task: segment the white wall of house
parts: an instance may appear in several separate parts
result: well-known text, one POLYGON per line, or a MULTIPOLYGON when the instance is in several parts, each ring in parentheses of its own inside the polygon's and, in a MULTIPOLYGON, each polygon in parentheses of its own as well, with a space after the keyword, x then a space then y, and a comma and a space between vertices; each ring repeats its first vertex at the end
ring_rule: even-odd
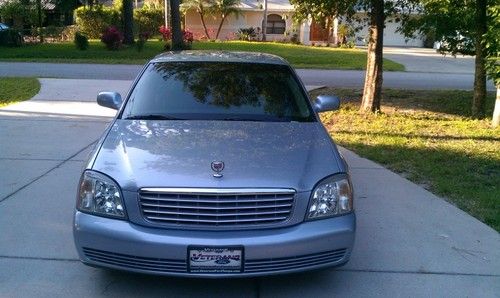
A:
MULTIPOLYGON (((247 28, 251 27, 258 28, 262 28, 263 15, 263 11, 242 11, 240 15, 232 15, 226 19, 220 33, 219 38, 221 40, 230 40, 237 39, 236 32, 241 28, 247 28)), ((205 35, 203 26, 199 15, 195 10, 190 10, 185 15, 185 24, 186 28, 193 32, 196 39, 202 39, 205 35)), ((205 16, 205 22, 211 38, 215 38, 216 33, 221 19, 213 16, 205 16)), ((291 15, 287 12, 275 12, 269 11, 268 15, 275 14, 279 15, 285 20, 287 31, 291 30, 293 26, 291 15)), ((268 40, 283 40, 290 37, 283 34, 267 34, 266 36, 268 40)))
MULTIPOLYGON (((384 46, 423 47, 424 45, 423 39, 419 38, 407 40, 401 33, 397 32, 398 23, 394 22, 386 21, 386 26, 384 30, 384 46)), ((368 26, 365 25, 362 30, 358 31, 356 34, 356 45, 367 45, 368 41, 368 26)))
MULTIPOLYGON (((258 28, 262 28, 263 15, 263 11, 256 7, 243 9, 238 16, 232 15, 226 19, 219 36, 219 40, 232 40, 237 39, 237 33, 240 28, 247 28, 251 27, 258 28)), ((424 42, 421 38, 406 40, 404 36, 397 32, 398 23, 387 21, 384 33, 384 46, 391 46, 423 47, 424 42)), ((305 22, 298 28, 294 28, 292 17, 294 11, 288 10, 269 10, 268 15, 275 14, 280 15, 286 23, 286 32, 291 32, 296 33, 299 37, 300 42, 306 45, 310 45, 310 22, 305 22)), ((196 39, 203 39, 205 35, 199 14, 193 10, 189 10, 185 16, 185 24, 187 29, 191 30, 194 34, 196 39)), ((214 39, 221 19, 212 16, 206 16, 205 21, 210 33, 210 38, 214 39)), ((357 32, 355 38, 356 45, 366 45, 368 40, 368 26, 363 22, 363 29, 357 32)), ((266 34, 267 40, 272 40, 277 41, 290 39, 290 34, 266 34)), ((284 5, 287 0, 279 0, 280 5, 284 5)), ((353 24, 356 28, 361 24, 353 24)), ((255 2, 249 0, 247 4, 255 2)), ((278 9, 284 8, 274 8, 278 9)))

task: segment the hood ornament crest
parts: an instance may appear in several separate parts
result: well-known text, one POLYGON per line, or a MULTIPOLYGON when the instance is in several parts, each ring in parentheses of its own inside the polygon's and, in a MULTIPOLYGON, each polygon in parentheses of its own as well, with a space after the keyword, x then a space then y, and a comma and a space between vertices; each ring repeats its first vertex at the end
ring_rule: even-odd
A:
POLYGON ((223 161, 213 161, 211 164, 211 169, 215 172, 212 177, 219 178, 223 177, 223 174, 220 173, 224 170, 225 165, 223 161))

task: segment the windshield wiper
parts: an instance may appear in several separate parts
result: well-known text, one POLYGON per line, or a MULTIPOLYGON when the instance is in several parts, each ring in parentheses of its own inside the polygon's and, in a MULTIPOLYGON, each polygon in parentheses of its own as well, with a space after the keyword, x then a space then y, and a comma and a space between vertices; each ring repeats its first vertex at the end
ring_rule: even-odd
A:
POLYGON ((185 119, 179 118, 167 115, 159 114, 147 114, 145 115, 135 115, 124 118, 126 120, 187 120, 185 119))

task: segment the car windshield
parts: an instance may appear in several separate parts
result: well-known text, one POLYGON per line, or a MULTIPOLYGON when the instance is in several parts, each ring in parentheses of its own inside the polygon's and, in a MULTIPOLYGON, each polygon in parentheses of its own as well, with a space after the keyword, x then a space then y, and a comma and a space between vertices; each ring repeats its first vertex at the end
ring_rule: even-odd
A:
POLYGON ((308 102, 308 98, 297 79, 288 66, 258 63, 209 62, 158 62, 149 65, 134 88, 127 102, 122 115, 121 119, 189 120, 262 121, 296 121, 307 122, 316 121, 313 113, 308 102))

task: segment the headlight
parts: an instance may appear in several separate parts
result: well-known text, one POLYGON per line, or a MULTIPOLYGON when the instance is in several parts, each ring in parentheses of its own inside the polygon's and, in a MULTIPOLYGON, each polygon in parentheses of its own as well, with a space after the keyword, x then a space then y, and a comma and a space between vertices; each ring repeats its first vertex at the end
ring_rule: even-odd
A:
POLYGON ((84 171, 79 187, 77 207, 78 210, 87 213, 91 213, 96 215, 116 217, 121 218, 125 218, 125 213, 123 201, 119 186, 109 177, 100 173, 92 171, 84 171))
POLYGON ((347 213, 353 211, 353 195, 350 182, 348 176, 344 174, 329 177, 318 183, 312 192, 306 219, 315 219, 335 216, 347 213))

